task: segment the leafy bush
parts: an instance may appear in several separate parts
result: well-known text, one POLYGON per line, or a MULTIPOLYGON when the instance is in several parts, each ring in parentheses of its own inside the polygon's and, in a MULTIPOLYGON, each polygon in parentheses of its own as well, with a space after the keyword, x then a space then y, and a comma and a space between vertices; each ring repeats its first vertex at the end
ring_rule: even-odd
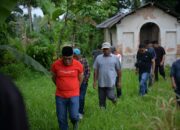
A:
POLYGON ((53 56, 55 51, 54 50, 54 45, 50 44, 46 45, 42 45, 36 44, 34 45, 32 45, 28 46, 27 50, 27 54, 33 58, 41 64, 46 68, 49 69, 51 64, 52 64, 53 60, 53 56))
POLYGON ((11 63, 13 64, 9 64, 0 68, 0 72, 5 74, 9 76, 14 79, 18 79, 18 77, 22 75, 25 70, 27 69, 23 63, 11 63))

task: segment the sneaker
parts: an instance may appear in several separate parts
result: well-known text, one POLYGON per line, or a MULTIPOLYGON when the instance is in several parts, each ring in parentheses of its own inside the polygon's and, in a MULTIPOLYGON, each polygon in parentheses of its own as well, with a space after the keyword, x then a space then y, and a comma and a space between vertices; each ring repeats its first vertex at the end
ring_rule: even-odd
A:
POLYGON ((79 113, 79 118, 80 120, 83 119, 83 114, 79 113))

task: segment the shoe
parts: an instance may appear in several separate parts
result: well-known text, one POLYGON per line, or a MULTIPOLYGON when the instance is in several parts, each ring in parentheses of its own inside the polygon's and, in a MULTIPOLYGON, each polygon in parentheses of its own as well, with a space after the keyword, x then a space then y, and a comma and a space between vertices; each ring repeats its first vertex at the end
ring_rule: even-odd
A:
POLYGON ((78 130, 78 122, 74 122, 76 123, 73 123, 73 130, 78 130))
POLYGON ((79 119, 82 120, 83 118, 83 114, 79 113, 79 119))

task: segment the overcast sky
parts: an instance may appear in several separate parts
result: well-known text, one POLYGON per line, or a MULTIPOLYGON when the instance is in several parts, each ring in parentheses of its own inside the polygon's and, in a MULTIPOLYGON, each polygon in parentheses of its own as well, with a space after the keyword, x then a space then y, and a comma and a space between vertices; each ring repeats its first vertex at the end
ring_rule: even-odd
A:
MULTIPOLYGON (((39 16, 43 17, 44 16, 42 11, 39 7, 37 8, 32 8, 32 15, 33 17, 35 13, 38 17, 39 16)), ((28 13, 27 8, 25 8, 22 6, 20 6, 21 10, 22 8, 25 15, 26 14, 28 13)))

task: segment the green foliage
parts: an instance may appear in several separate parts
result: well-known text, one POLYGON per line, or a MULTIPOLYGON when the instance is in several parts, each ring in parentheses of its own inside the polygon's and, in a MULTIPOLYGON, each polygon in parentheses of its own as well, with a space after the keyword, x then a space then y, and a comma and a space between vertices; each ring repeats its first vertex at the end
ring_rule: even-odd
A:
POLYGON ((37 39, 27 47, 27 54, 33 58, 41 64, 46 68, 49 69, 51 64, 52 64, 53 60, 53 57, 55 53, 55 45, 53 44, 49 44, 47 39, 45 38, 38 38, 35 36, 37 39))
POLYGON ((4 24, 5 25, 0 25, 0 45, 3 45, 8 44, 8 39, 6 29, 6 25, 4 24))
POLYGON ((50 75, 49 71, 46 70, 48 69, 46 69, 39 63, 33 59, 29 56, 24 53, 23 53, 19 51, 14 48, 11 47, 7 45, 0 45, 0 50, 6 50, 12 53, 12 54, 17 61, 20 61, 26 64, 27 65, 31 66, 32 67, 36 70, 42 72, 47 75, 50 75))
POLYGON ((11 10, 13 9, 16 4, 18 0, 1 0, 0 9, 0 17, 1 15, 0 20, 0 24, 4 23, 4 22, 8 15, 10 15, 11 10))
POLYGON ((9 76, 14 79, 18 79, 20 76, 21 74, 22 76, 23 72, 24 74, 27 69, 27 66, 26 68, 24 64, 19 62, 14 62, 16 63, 7 64, 6 66, 0 67, 0 72, 5 74, 9 76))

